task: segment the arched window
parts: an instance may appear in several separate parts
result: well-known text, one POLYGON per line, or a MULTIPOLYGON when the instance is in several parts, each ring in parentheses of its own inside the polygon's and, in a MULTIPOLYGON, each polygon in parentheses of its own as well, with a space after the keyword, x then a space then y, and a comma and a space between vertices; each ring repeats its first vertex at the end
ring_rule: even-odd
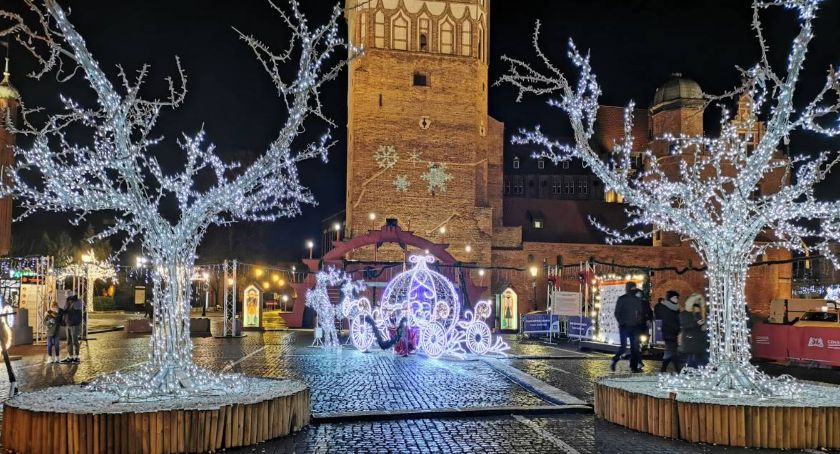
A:
POLYGON ((363 45, 365 44, 366 35, 367 29, 367 14, 363 12, 360 14, 359 25, 360 28, 359 33, 359 43, 363 45))
POLYGON ((484 30, 482 26, 479 26, 478 39, 478 59, 482 61, 484 61, 484 56, 485 52, 484 45, 484 30))
POLYGON ((403 15, 398 15, 393 21, 391 38, 392 40, 392 49, 401 50, 408 50, 408 22, 403 15))
POLYGON ((375 47, 381 48, 385 48, 385 17, 383 11, 378 11, 375 16, 375 47))
POLYGON ((440 25, 440 52, 444 54, 452 54, 454 51, 454 27, 452 23, 446 18, 440 25))
POLYGON ((465 20, 462 25, 461 42, 461 54, 464 56, 472 56, 472 25, 469 20, 465 20))
POLYGON ((429 40, 430 38, 430 20, 426 17, 420 17, 418 24, 418 50, 424 52, 429 52, 430 48, 429 40))

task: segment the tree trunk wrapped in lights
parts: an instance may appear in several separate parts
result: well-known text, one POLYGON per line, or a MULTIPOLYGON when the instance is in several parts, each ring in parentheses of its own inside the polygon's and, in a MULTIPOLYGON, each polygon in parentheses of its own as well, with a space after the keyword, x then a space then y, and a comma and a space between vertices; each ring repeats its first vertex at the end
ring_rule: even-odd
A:
MULTIPOLYGON (((499 81, 517 87, 519 100, 527 94, 559 96, 548 103, 566 112, 574 134, 574 143, 563 143, 547 137, 539 128, 520 132, 513 142, 539 146, 541 151, 533 156, 558 162, 579 157, 608 187, 624 197, 632 227, 652 226, 688 239, 707 266, 709 310, 707 322, 710 344, 710 365, 699 370, 686 370, 678 376, 663 376, 659 384, 670 389, 683 389, 718 395, 790 395, 797 392, 798 384, 789 378, 771 379, 752 366, 747 322, 745 291, 748 266, 770 248, 800 249, 804 239, 821 243, 822 252, 831 255, 823 242, 840 238, 840 205, 816 200, 813 187, 825 177, 839 158, 828 153, 782 158, 777 151, 794 131, 807 131, 831 137, 840 136, 840 127, 825 126, 840 113, 840 73, 832 68, 818 95, 801 109, 794 108, 793 98, 804 62, 820 0, 754 1, 754 22, 762 57, 755 66, 741 71, 743 86, 721 96, 705 98, 721 106, 720 134, 716 137, 680 135, 660 137, 669 144, 670 155, 679 165, 669 174, 651 150, 643 152, 644 168, 633 171, 632 101, 625 110, 624 134, 610 157, 602 158, 592 147, 601 90, 588 57, 570 43, 569 57, 579 72, 577 81, 572 81, 545 55, 539 45, 539 23, 532 39, 542 70, 520 60, 504 57, 510 69, 499 81), (771 67, 759 13, 776 5, 798 12, 799 32, 791 45, 785 71, 779 74, 771 67), (746 105, 746 116, 735 122, 725 103, 737 98, 746 105), (772 178, 782 186, 776 193, 760 194, 761 183, 772 178), (762 137, 754 136, 755 126, 764 118, 767 127, 762 137), (820 229, 805 227, 820 224, 820 229)), ((593 222, 616 242, 650 235, 647 231, 628 235, 593 222)))
POLYGON ((4 193, 15 196, 28 213, 39 210, 75 212, 80 220, 89 213, 106 210, 116 215, 116 224, 97 237, 121 236, 127 243, 137 238, 151 261, 154 295, 154 323, 149 360, 141 372, 120 373, 94 380, 90 387, 130 398, 155 398, 168 395, 229 392, 238 381, 202 370, 192 363, 189 305, 196 249, 210 224, 225 225, 242 220, 267 221, 298 215, 303 204, 315 204, 312 194, 299 181, 297 162, 317 158, 326 160, 330 139, 328 132, 311 144, 297 144, 306 119, 313 116, 326 120, 319 97, 321 85, 335 78, 346 62, 329 63, 336 51, 346 47, 337 30, 342 10, 336 6, 328 23, 313 28, 293 0, 287 11, 271 4, 292 32, 288 47, 276 55, 255 38, 239 33, 269 73, 289 111, 276 138, 250 167, 223 162, 205 142, 205 132, 183 137, 178 143, 186 160, 180 172, 166 172, 152 153, 161 142, 152 132, 163 109, 180 107, 186 97, 186 76, 178 64, 180 85, 171 79, 165 101, 140 96, 149 67, 143 66, 131 80, 121 67, 118 72, 121 88, 117 88, 102 70, 60 6, 53 0, 25 0, 26 12, 0 11, 0 36, 10 35, 36 58, 43 68, 33 76, 39 77, 52 71, 66 81, 82 75, 97 99, 91 106, 62 97, 64 112, 49 115, 43 124, 35 127, 30 110, 18 132, 31 137, 32 146, 16 150, 17 162, 4 193), (71 143, 63 133, 70 128, 91 132, 86 144, 71 143), (296 63, 295 78, 288 80, 281 74, 282 66, 296 63), (172 214, 163 207, 177 206, 172 214))

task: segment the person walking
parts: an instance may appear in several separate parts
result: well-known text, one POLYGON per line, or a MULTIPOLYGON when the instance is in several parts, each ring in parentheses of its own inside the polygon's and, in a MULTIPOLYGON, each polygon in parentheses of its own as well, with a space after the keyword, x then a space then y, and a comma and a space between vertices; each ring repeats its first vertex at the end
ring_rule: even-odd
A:
POLYGON ((44 324, 46 331, 46 335, 48 358, 48 363, 59 363, 60 347, 59 337, 61 322, 59 315, 59 309, 57 303, 53 302, 50 308, 47 312, 44 319, 44 324))
POLYGON ((703 296, 695 293, 688 297, 683 306, 679 316, 680 325, 679 344, 679 353, 686 356, 687 367, 697 368, 707 364, 706 354, 708 347, 708 341, 706 332, 705 321, 702 317, 703 296))
POLYGON ((80 339, 84 308, 82 303, 78 296, 73 295, 68 298, 66 311, 64 317, 66 328, 68 348, 68 356, 60 362, 67 363, 77 364, 80 362, 79 355, 80 339))
POLYGON ((616 303, 614 314, 619 326, 620 344, 619 348, 613 359, 610 367, 612 371, 615 371, 616 365, 621 358, 626 348, 629 340, 630 354, 630 366, 632 373, 641 372, 640 364, 639 334, 645 325, 646 319, 646 315, 642 307, 642 303, 636 295, 636 285, 633 281, 625 283, 625 294, 619 297, 616 303))
POLYGON ((654 310, 656 320, 660 320, 662 325, 661 329, 665 347, 661 369, 662 373, 667 372, 668 367, 672 362, 677 372, 682 368, 679 359, 678 343, 680 331, 680 316, 679 293, 673 290, 666 291, 665 298, 659 300, 654 310))

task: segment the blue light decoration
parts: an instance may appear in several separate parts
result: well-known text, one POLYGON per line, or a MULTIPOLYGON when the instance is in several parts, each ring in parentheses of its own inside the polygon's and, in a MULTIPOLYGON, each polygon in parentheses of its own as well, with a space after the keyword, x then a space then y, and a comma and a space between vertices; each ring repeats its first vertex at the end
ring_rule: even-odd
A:
POLYGON ((491 315, 491 304, 487 301, 479 301, 473 310, 462 310, 460 299, 451 281, 441 274, 429 269, 427 265, 435 262, 434 257, 429 255, 410 256, 409 262, 415 266, 395 276, 383 291, 381 307, 374 307, 367 298, 345 302, 342 309, 345 316, 350 320, 351 338, 353 345, 361 351, 369 351, 375 340, 373 329, 365 320, 368 316, 372 319, 382 338, 388 339, 390 332, 405 318, 408 327, 419 329, 419 349, 433 359, 448 355, 463 357, 466 353, 503 355, 510 347, 500 338, 494 339, 486 321, 491 315))

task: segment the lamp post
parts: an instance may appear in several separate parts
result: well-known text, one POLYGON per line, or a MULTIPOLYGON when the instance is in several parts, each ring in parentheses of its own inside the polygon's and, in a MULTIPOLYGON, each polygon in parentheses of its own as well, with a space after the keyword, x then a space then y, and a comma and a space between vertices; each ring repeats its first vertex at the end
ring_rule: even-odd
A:
POLYGON ((83 314, 83 320, 84 326, 83 333, 86 340, 88 339, 88 315, 89 311, 93 311, 93 288, 94 282, 90 270, 91 263, 95 262, 95 254, 93 250, 90 250, 87 254, 83 254, 81 258, 85 266, 85 302, 83 314))
POLYGON ((529 268, 529 271, 532 277, 533 298, 534 304, 534 309, 536 309, 537 302, 537 298, 536 281, 538 273, 538 269, 537 266, 533 265, 529 268))
POLYGON ((307 240, 306 243, 306 247, 308 248, 309 252, 309 259, 311 259, 313 258, 313 254, 314 242, 311 240, 307 240))
POLYGON ((202 274, 202 279, 205 285, 205 301, 202 310, 202 317, 206 317, 206 313, 209 302, 209 273, 205 271, 202 274))
POLYGON ((337 244, 340 240, 340 238, 341 224, 337 222, 333 224, 333 228, 335 232, 335 244, 337 244))

